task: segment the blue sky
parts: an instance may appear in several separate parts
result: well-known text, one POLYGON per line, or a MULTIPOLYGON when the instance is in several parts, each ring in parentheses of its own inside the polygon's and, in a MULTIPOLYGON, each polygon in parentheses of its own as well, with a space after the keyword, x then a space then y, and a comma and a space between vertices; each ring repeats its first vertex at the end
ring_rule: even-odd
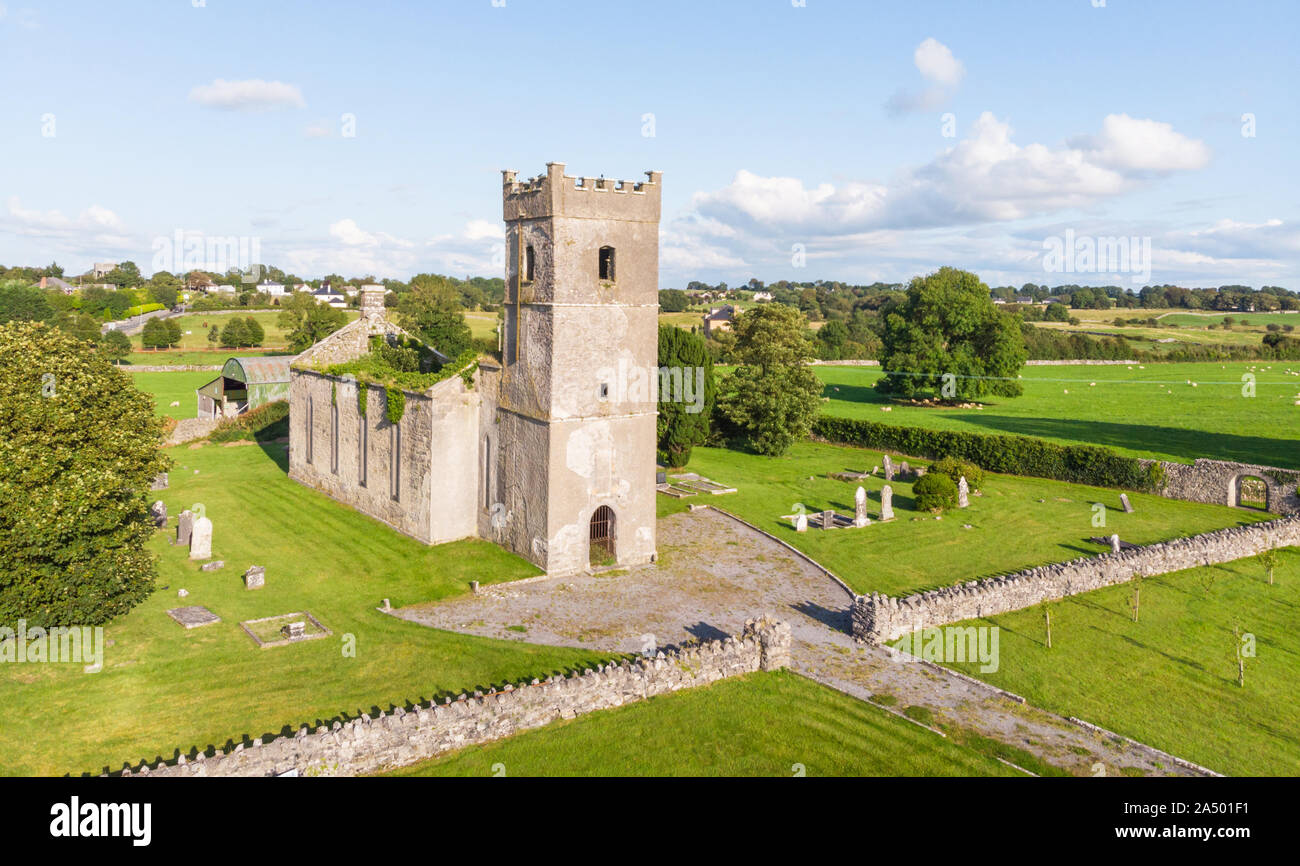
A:
POLYGON ((538 175, 549 160, 566 162, 569 173, 638 179, 649 168, 665 172, 660 283, 793 279, 902 280, 948 263, 974 270, 989 283, 1274 284, 1300 289, 1300 236, 1296 169, 1299 3, 1141 0, 1002 2, 676 2, 430 0, 423 2, 63 2, 0 1, 0 43, 5 59, 0 99, 0 262, 84 269, 97 259, 133 259, 148 273, 177 234, 255 239, 263 259, 305 277, 334 273, 403 277, 419 272, 500 274, 500 169, 538 175), (1048 272, 1045 240, 1150 238, 1150 265, 1078 260, 1082 272, 1048 272))

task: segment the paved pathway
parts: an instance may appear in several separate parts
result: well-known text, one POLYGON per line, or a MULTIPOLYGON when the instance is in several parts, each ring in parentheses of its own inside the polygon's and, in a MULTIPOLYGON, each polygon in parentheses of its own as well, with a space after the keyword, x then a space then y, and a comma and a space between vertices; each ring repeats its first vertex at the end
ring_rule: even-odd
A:
POLYGON ((432 627, 510 640, 631 652, 697 638, 707 640, 740 632, 745 619, 771 613, 792 624, 792 670, 860 698, 891 694, 898 706, 925 705, 940 719, 1009 743, 1079 775, 1091 775, 1099 762, 1110 776, 1125 768, 1151 774, 1193 774, 1154 749, 1090 732, 1058 716, 1016 702, 936 667, 896 661, 884 648, 856 645, 850 635, 849 593, 813 565, 775 541, 712 509, 672 515, 658 522, 659 564, 609 574, 545 579, 485 587, 478 595, 399 609, 394 615, 432 627))

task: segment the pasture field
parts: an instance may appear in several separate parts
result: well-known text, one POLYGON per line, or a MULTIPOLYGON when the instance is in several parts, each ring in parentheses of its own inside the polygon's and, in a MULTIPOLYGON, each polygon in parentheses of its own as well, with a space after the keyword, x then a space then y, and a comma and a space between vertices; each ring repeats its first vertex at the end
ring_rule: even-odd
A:
POLYGON ((1024 766, 1030 759, 992 749, 978 738, 963 742, 959 732, 945 739, 871 705, 785 671, 752 674, 556 723, 483 746, 476 746, 392 772, 399 776, 493 776, 503 763, 506 776, 793 776, 800 767, 807 776, 1017 776, 1022 774, 993 758, 995 753, 1024 766))
MULTIPOLYGON (((278 326, 279 311, 255 311, 244 314, 237 311, 221 311, 217 312, 203 312, 184 315, 174 319, 182 329, 182 337, 178 349, 208 349, 211 345, 207 339, 208 332, 213 325, 223 329, 232 317, 246 318, 251 317, 258 321, 264 331, 264 347, 282 347, 288 344, 287 333, 278 326)), ((131 338, 137 354, 149 357, 167 355, 162 352, 144 352, 142 348, 142 333, 131 338)), ((359 316, 359 310, 345 309, 349 322, 359 316)), ((176 361, 155 361, 147 363, 183 363, 176 361)), ((245 354, 253 354, 245 350, 245 354)))
POLYGON ((486 639, 433 630, 378 612, 385 596, 396 606, 468 593, 470 579, 492 584, 538 574, 532 565, 484 541, 463 541, 430 548, 288 479, 285 444, 172 448, 171 488, 154 494, 167 504, 172 521, 148 543, 160 561, 158 591, 128 614, 106 626, 103 671, 87 675, 80 664, 0 664, 0 691, 7 715, 0 751, 0 775, 94 774, 184 750, 279 733, 287 726, 317 725, 444 694, 593 666, 609 655, 486 639), (307 611, 333 632, 333 637, 260 650, 239 626, 240 621, 299 611, 307 611), (180 510, 201 505, 214 524, 213 553, 226 567, 203 573, 183 548, 170 546, 180 510), (187 630, 168 618, 167 609, 201 604, 222 618, 220 623, 187 630), (255 592, 244 589, 240 575, 253 563, 266 566, 266 587, 255 592), (348 636, 354 637, 355 657, 345 656, 348 636))
POLYGON ((1042 479, 987 474, 980 496, 971 495, 969 508, 950 510, 939 520, 915 509, 909 481, 891 481, 895 521, 878 523, 883 475, 859 482, 867 491, 871 526, 860 529, 816 530, 796 533, 788 516, 801 504, 808 513, 829 509, 852 516, 857 483, 834 480, 827 475, 845 470, 868 471, 881 463, 882 453, 853 447, 806 442, 796 444, 785 457, 772 458, 715 448, 695 448, 687 469, 739 489, 736 494, 703 494, 677 501, 660 494, 663 511, 703 502, 727 510, 802 551, 839 576, 858 593, 880 592, 897 596, 1102 552, 1110 548, 1087 540, 1117 532, 1123 540, 1142 545, 1272 517, 1262 512, 1171 500, 1152 495, 1129 494, 1136 512, 1127 514, 1120 509, 1119 491, 1042 479), (1105 528, 1093 527, 1093 504, 1107 505, 1105 528))
POLYGON ((132 366, 184 366, 188 365, 219 366, 231 357, 260 357, 290 354, 286 349, 262 349, 252 348, 236 349, 228 348, 213 350, 205 349, 134 350, 120 367, 129 371, 132 366))
POLYGON ((1255 558, 1148 578, 1141 581, 1138 623, 1132 618, 1132 583, 1090 592, 1051 604, 1052 649, 1046 647, 1043 605, 961 624, 1000 627, 1000 667, 995 673, 980 673, 978 665, 952 664, 954 668, 1024 696, 1032 705, 1080 718, 1229 775, 1293 775, 1300 766, 1300 710, 1294 697, 1300 689, 1300 636, 1295 627, 1295 613, 1300 603, 1300 549, 1282 549, 1274 586, 1267 585, 1264 569, 1255 558), (1246 659, 1244 687, 1238 685, 1234 627, 1255 637, 1256 656, 1246 659))
POLYGON ((1289 325, 1300 325, 1300 312, 1242 313, 1212 311, 1199 313, 1185 312, 1172 312, 1159 317, 1162 322, 1174 324, 1184 327, 1195 327, 1202 328, 1210 324, 1221 325, 1226 317, 1233 319, 1233 329, 1247 328, 1263 332, 1268 324, 1289 325))
POLYGON ((466 311, 464 314, 466 322, 470 327, 472 335, 475 339, 495 338, 500 320, 499 314, 474 311, 466 311))
POLYGON ((215 378, 218 373, 209 371, 130 372, 128 368, 123 368, 131 377, 137 389, 154 396, 156 415, 180 419, 195 417, 197 410, 195 390, 215 378), (181 403, 177 408, 169 405, 174 401, 181 403))
POLYGON ((879 368, 820 366, 812 368, 826 385, 823 413, 902 426, 1032 436, 1056 442, 1101 445, 1127 455, 1190 462, 1199 456, 1300 469, 1300 404, 1300 362, 1262 362, 1153 364, 1125 366, 1037 366, 1022 368, 1023 395, 1016 398, 993 397, 980 409, 945 408, 891 404, 872 387, 881 374, 879 368), (1244 396, 1242 376, 1256 376, 1255 397, 1244 396))

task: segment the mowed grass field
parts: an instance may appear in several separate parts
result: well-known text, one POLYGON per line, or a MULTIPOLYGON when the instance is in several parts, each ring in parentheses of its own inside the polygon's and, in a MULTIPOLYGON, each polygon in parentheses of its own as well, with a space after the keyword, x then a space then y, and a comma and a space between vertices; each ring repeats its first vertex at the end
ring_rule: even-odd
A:
POLYGON ((483 746, 477 746, 393 772, 402 776, 701 776, 1011 776, 1023 774, 994 759, 986 744, 969 745, 946 739, 877 708, 789 672, 752 674, 557 723, 483 746))
POLYGON ((1198 457, 1250 462, 1300 470, 1300 404, 1300 362, 1155 364, 1124 366, 1036 366, 1022 368, 1023 395, 1016 398, 989 398, 983 409, 939 408, 894 404, 874 390, 880 368, 821 366, 812 368, 825 384, 823 413, 896 425, 1032 436, 1058 442, 1102 445, 1124 454, 1189 462, 1198 457), (1255 397, 1243 394, 1243 375, 1255 376, 1255 397))
POLYGON ((470 327, 472 335, 475 339, 495 338, 500 320, 499 314, 476 311, 468 311, 464 313, 466 322, 470 327))
POLYGON ((428 629, 376 611, 385 596, 396 606, 468 593, 470 580, 495 583, 538 574, 532 565, 487 542, 471 541, 428 547, 288 479, 285 445, 174 448, 170 488, 155 494, 167 504, 171 522, 149 542, 160 562, 158 591, 131 612, 106 627, 103 672, 86 674, 80 664, 0 664, 0 691, 7 715, 0 745, 0 775, 99 773, 142 761, 277 733, 305 724, 316 725, 447 694, 594 666, 609 655, 471 637, 428 629), (239 621, 303 611, 313 614, 334 635, 300 644, 261 649, 240 629, 239 621), (187 559, 187 550, 169 545, 181 509, 202 507, 214 524, 213 552, 226 566, 209 574, 187 559), (168 608, 202 604, 221 617, 221 623, 187 630, 167 617, 168 608), (266 566, 266 588, 248 592, 240 576, 254 564, 266 566), (345 655, 351 636, 356 656, 345 655))
MULTIPOLYGON (((687 469, 739 489, 735 494, 702 494, 676 501, 659 494, 661 513, 703 502, 730 511, 809 555, 861 593, 876 591, 897 596, 1103 552, 1110 547, 1087 540, 1117 532, 1124 541, 1145 544, 1271 518, 1263 512, 1177 501, 1144 494, 1129 494, 1136 511, 1128 515, 1121 510, 1119 491, 1047 480, 987 474, 980 496, 971 495, 969 508, 949 510, 940 520, 915 509, 911 482, 891 481, 895 521, 878 522, 883 474, 855 483, 829 479, 831 472, 868 471, 882 462, 881 452, 821 443, 797 443, 785 457, 772 458, 715 448, 695 448, 687 469), (860 529, 794 531, 791 520, 782 518, 802 508, 809 513, 832 509, 841 514, 854 514, 854 495, 859 483, 867 490, 871 526, 860 529), (1093 526, 1094 503, 1106 505, 1105 528, 1093 526)), ((911 461, 912 465, 927 465, 929 461, 911 461)))
POLYGON ((1051 605, 1052 649, 1046 648, 1043 606, 965 623, 1000 627, 1000 668, 995 673, 981 673, 976 664, 951 666, 1026 697, 1031 704, 1083 719, 1229 775, 1295 775, 1300 764, 1300 636, 1295 623, 1300 604, 1300 549, 1282 549, 1274 586, 1267 585, 1264 569, 1255 558, 1144 579, 1141 583, 1139 622, 1132 622, 1132 583, 1090 592, 1051 605), (1255 637, 1256 657, 1246 659, 1245 688, 1237 684, 1234 626, 1255 637))
MULTIPOLYGON (((152 351, 146 352, 142 350, 142 333, 131 338, 137 353, 143 357, 164 357, 182 350, 208 349, 211 345, 207 338, 211 327, 224 328, 232 317, 246 318, 253 317, 264 330, 264 346, 285 346, 288 342, 287 333, 278 325, 280 311, 252 311, 245 313, 234 311, 221 311, 183 315, 174 319, 182 330, 181 342, 177 348, 169 351, 152 351)), ((359 316, 359 310, 345 309, 349 322, 359 316)), ((168 361, 158 361, 154 363, 172 363, 168 361)))
MULTIPOLYGON (((215 378, 219 373, 207 371, 130 372, 129 368, 124 370, 132 379, 138 389, 153 396, 157 415, 179 419, 195 417, 197 410, 195 390, 215 378), (178 407, 169 406, 173 402, 180 402, 178 407)), ((222 363, 227 356, 219 356, 222 363)))

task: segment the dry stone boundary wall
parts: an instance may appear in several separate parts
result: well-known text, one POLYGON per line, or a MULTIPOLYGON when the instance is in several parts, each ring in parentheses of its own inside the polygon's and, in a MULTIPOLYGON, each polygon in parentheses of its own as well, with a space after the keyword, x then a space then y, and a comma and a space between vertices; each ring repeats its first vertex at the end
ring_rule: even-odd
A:
POLYGON ((1137 576, 1149 576, 1222 563, 1253 556, 1274 547, 1300 546, 1300 516, 1219 530, 1142 547, 1033 568, 1010 575, 996 577, 917 594, 900 599, 877 594, 855 597, 852 610, 852 631, 855 639, 876 644, 894 640, 918 629, 937 626, 1003 613, 1128 581, 1137 576))
POLYGON ((466 746, 489 742, 557 721, 757 671, 781 669, 789 664, 791 634, 789 625, 766 617, 746 622, 742 635, 629 660, 614 661, 569 677, 554 677, 487 693, 462 694, 439 705, 434 701, 410 710, 400 707, 374 718, 367 716, 310 731, 305 725, 294 734, 237 745, 228 753, 182 755, 174 762, 123 770, 121 775, 174 776, 266 776, 286 774, 348 776, 378 772, 430 758, 466 746))

